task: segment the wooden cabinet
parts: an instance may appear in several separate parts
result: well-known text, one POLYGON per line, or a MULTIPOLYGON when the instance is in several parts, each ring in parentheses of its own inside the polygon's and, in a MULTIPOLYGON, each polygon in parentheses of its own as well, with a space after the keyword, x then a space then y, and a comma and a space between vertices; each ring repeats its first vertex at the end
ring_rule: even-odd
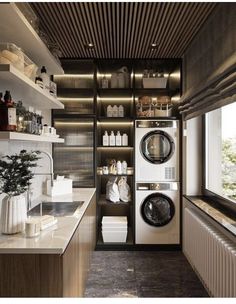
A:
POLYGON ((82 297, 84 293, 87 276, 89 270, 91 254, 95 247, 96 229, 96 210, 95 195, 87 210, 85 215, 82 220, 66 250, 62 257, 63 269, 63 297, 82 297))
POLYGON ((95 247, 96 235, 96 195, 95 193, 82 219, 72 237, 63 255, 55 254, 0 254, 0 297, 82 297, 84 293, 90 262, 91 254, 95 247))

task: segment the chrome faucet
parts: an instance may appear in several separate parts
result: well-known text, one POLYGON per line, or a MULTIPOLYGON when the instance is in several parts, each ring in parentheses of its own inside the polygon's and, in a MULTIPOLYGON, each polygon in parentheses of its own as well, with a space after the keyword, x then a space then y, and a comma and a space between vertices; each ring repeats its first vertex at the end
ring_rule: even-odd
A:
POLYGON ((51 177, 51 187, 53 187, 54 174, 53 167, 53 159, 50 153, 45 151, 40 151, 41 153, 46 155, 49 159, 50 163, 50 173, 49 173, 51 177))
MULTIPOLYGON (((34 173, 34 175, 50 175, 51 183, 51 187, 53 187, 54 181, 54 176, 53 163, 53 159, 50 153, 45 151, 40 151, 40 153, 44 154, 49 158, 50 164, 50 172, 48 173, 34 173)), ((27 193, 27 210, 30 210, 31 208, 32 201, 31 199, 32 195, 32 191, 30 187, 29 186, 27 193)))

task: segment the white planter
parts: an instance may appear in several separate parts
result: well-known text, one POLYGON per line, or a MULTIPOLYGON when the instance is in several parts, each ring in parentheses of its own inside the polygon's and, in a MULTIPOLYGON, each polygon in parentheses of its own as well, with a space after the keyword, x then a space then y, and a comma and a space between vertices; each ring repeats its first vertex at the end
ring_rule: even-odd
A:
POLYGON ((13 234, 18 233, 24 231, 25 227, 25 222, 27 218, 27 215, 26 200, 24 195, 17 195, 19 196, 15 196, 11 197, 7 196, 2 200, 1 219, 1 232, 4 234, 13 234))

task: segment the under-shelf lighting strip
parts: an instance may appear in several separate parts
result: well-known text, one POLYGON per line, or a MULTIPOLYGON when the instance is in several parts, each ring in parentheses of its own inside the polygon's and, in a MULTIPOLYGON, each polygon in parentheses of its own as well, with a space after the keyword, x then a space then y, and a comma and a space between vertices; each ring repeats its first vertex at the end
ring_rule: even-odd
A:
MULTIPOLYGON (((137 74, 139 73, 135 74, 135 78, 143 78, 143 74, 137 74)), ((167 78, 170 76, 168 73, 164 73, 164 77, 167 78)))
POLYGON ((97 124, 100 125, 100 124, 105 125, 112 125, 110 126, 115 125, 113 126, 120 125, 118 126, 124 125, 128 125, 132 126, 133 124, 133 122, 104 122, 98 121, 97 124))
POLYGON ((63 75, 56 75, 52 76, 54 77, 54 80, 64 78, 79 78, 88 79, 92 79, 94 78, 94 74, 65 74, 63 75))
POLYGON ((93 122, 67 122, 55 121, 55 125, 77 125, 86 126, 84 125, 89 126, 93 126, 93 122))
POLYGON ((100 101, 132 101, 133 99, 133 97, 114 97, 106 98, 98 97, 97 100, 100 101))
POLYGON ((70 101, 82 101, 89 102, 93 102, 94 99, 92 98, 76 98, 72 97, 74 98, 70 97, 72 98, 68 97, 59 97, 57 98, 61 101, 69 102, 70 101))

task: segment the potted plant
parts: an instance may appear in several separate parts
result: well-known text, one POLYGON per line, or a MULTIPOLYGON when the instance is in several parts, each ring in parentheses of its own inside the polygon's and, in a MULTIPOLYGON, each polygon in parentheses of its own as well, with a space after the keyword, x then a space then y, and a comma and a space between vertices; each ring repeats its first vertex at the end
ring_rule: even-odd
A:
POLYGON ((21 150, 19 154, 10 155, 3 156, 0 162, 0 193, 6 194, 2 201, 1 218, 1 229, 2 233, 7 234, 12 234, 24 231, 25 225, 25 221, 27 217, 26 198, 25 194, 31 184, 31 179, 33 178, 33 174, 31 168, 38 166, 36 163, 39 158, 38 154, 41 152, 35 151, 28 152, 25 150, 21 150))

